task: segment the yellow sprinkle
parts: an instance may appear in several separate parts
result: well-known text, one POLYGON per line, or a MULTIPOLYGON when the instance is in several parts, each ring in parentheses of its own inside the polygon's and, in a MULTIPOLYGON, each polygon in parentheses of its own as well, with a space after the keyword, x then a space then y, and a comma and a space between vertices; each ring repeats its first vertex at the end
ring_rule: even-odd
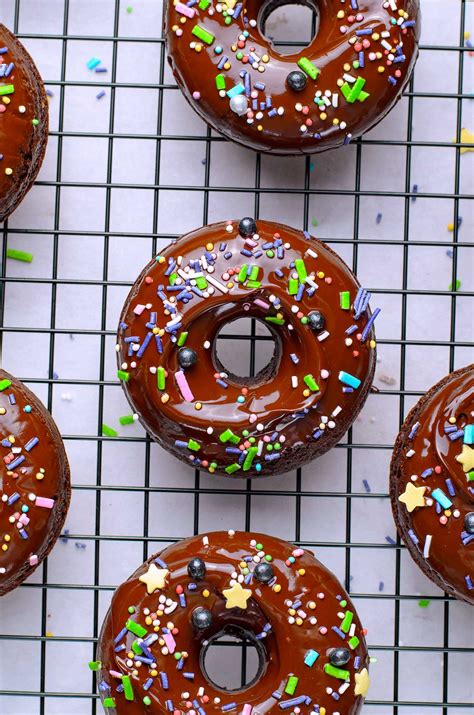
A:
POLYGON ((7 534, 4 536, 4 540, 8 542, 11 540, 11 536, 7 534))
POLYGON ((202 44, 201 46, 198 42, 195 47, 195 51, 198 53, 200 53, 202 49, 202 44))
POLYGON ((210 252, 211 251, 213 250, 214 246, 214 244, 212 243, 207 243, 206 246, 206 250, 210 252))
POLYGON ((40 481, 44 478, 44 474, 41 473, 41 472, 37 472, 39 473, 36 473, 36 479, 40 481))
POLYGON ((279 593, 281 590, 281 585, 277 584, 276 583, 273 587, 273 591, 276 593, 279 593))
POLYGON ((456 422, 456 417, 452 416, 448 420, 450 424, 455 424, 456 422))
POLYGON ((320 115, 320 119, 324 121, 327 117, 327 114, 324 112, 323 111, 320 115))
POLYGON ((7 551, 8 549, 8 545, 6 544, 2 544, 2 549, 3 551, 7 551))
POLYGON ((372 35, 372 39, 376 41, 377 41, 381 38, 380 37, 379 33, 373 33, 372 35))
POLYGON ((10 97, 6 96, 5 95, 2 99, 2 100, 6 105, 10 104, 11 100, 10 97))
POLYGON ((225 71, 226 70, 227 71, 231 69, 231 64, 228 62, 226 62, 223 67, 225 71))
POLYGON ((54 633, 53 635, 53 632, 49 631, 47 631, 45 635, 47 636, 45 637, 53 637, 54 633))
POLYGON ((145 620, 146 625, 152 625, 152 620, 150 616, 147 616, 145 620))
POLYGON ((324 278, 325 274, 323 271, 318 271, 317 273, 317 277, 321 279, 324 278))
POLYGON ((288 611, 289 615, 293 616, 296 615, 296 610, 292 608, 291 607, 288 611))
POLYGON ((234 285, 233 281, 229 281, 227 284, 227 288, 231 289, 232 287, 233 289, 234 285))
POLYGON ((337 126, 338 125, 339 125, 340 120, 338 118, 334 118, 333 121, 333 125, 337 126))
POLYGON ((471 33, 467 31, 465 32, 464 33, 464 39, 466 40, 470 38, 471 37, 471 33))
POLYGON ((163 264, 165 262, 165 258, 164 256, 160 256, 158 259, 158 263, 163 264))
POLYGON ((161 395, 161 400, 164 404, 168 402, 169 400, 169 395, 167 393, 163 393, 162 397, 161 395))
POLYGON ((259 131, 263 131, 263 127, 260 123, 258 126, 257 124, 257 130, 259 131))
POLYGON ((295 622, 296 622, 296 625, 301 626, 303 623, 303 619, 300 617, 298 617, 295 622))
POLYGON ((267 63, 269 62, 269 56, 265 54, 265 55, 262 56, 262 62, 267 63))
POLYGON ((4 408, 0 408, 0 415, 2 415, 6 414, 6 409, 4 408))
POLYGON ((195 405, 195 410, 199 411, 200 410, 202 409, 202 403, 198 402, 196 402, 195 405))
POLYGON ((157 677, 158 673, 159 672, 155 670, 151 670, 153 671, 150 671, 150 675, 153 677, 157 677))
POLYGON ((209 590, 208 589, 204 589, 202 593, 202 594, 204 598, 208 598, 210 594, 209 590))
POLYGON ((351 69, 351 65, 349 63, 345 63, 343 67, 344 69, 344 71, 349 72, 351 69))
POLYGON ((13 174, 13 169, 8 167, 8 168, 5 169, 5 174, 9 176, 13 174))
POLYGON ((378 72, 380 73, 384 73, 385 71, 385 67, 381 66, 378 67, 378 72))
POLYGON ((345 14, 343 10, 339 10, 341 11, 338 11, 337 16, 338 19, 343 19, 345 15, 345 14))
POLYGON ((310 394, 310 390, 308 389, 304 389, 303 391, 303 395, 304 397, 308 397, 310 394))
POLYGON ((341 79, 338 79, 337 81, 337 85, 338 87, 342 87, 344 83, 345 82, 341 79))
POLYGON ((445 516, 449 517, 453 514, 452 513, 450 509, 446 509, 448 510, 445 510, 444 515, 445 513, 445 516))
POLYGON ((306 572, 304 568, 302 568, 298 570, 298 574, 301 576, 304 576, 306 572))
POLYGON ((311 608, 309 609, 314 610, 316 607, 316 603, 314 601, 310 601, 308 604, 308 608, 311 608))
POLYGON ((454 225, 453 223, 449 223, 447 226, 447 230, 451 232, 455 231, 454 230, 454 225))
POLYGON ((369 345, 371 348, 375 348, 376 346, 376 341, 372 339, 371 341, 370 339, 369 345))

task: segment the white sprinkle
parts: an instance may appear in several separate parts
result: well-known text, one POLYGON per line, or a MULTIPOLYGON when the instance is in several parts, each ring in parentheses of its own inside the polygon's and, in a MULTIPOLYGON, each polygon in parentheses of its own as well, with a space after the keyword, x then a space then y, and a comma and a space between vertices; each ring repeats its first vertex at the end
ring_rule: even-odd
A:
POLYGON ((394 50, 393 49, 389 43, 385 40, 383 40, 382 39, 381 44, 384 48, 390 52, 394 50))
POLYGON ((347 73, 346 72, 343 76, 343 80, 344 78, 347 82, 352 83, 356 82, 356 78, 351 75, 347 73))
POLYGON ((334 93, 332 96, 332 106, 336 108, 338 107, 338 94, 334 93))
POLYGON ((293 388, 297 388, 298 384, 298 377, 295 375, 294 374, 291 378, 291 383, 293 388))
POLYGON ((208 274, 207 273, 207 278, 208 282, 223 293, 226 294, 228 293, 228 288, 223 284, 212 276, 208 274))
POLYGON ((137 315, 141 315, 145 309, 145 305, 139 304, 137 304, 133 310, 133 312, 137 315))
POLYGON ((203 535, 202 541, 204 546, 208 546, 209 544, 209 539, 207 535, 205 535, 204 537, 203 535))
POLYGON ((423 555, 426 560, 429 556, 430 548, 432 539, 432 535, 427 535, 426 537, 424 546, 423 555))
POLYGON ((210 341, 205 341, 203 344, 203 346, 206 350, 210 348, 210 341))
MULTIPOLYGON (((333 411, 331 414, 332 417, 336 417, 341 411, 342 409, 342 407, 338 405, 333 411)), ((321 377, 323 372, 324 371, 321 371, 321 377)))
POLYGON ((408 458, 412 457, 415 453, 415 450, 411 449, 407 451, 406 456, 408 458))
POLYGON ((317 259, 318 255, 313 249, 308 248, 305 253, 315 259, 317 259))
POLYGON ((323 332, 319 334, 317 338, 319 342, 321 342, 325 340, 329 337, 330 333, 327 331, 323 331, 323 332))

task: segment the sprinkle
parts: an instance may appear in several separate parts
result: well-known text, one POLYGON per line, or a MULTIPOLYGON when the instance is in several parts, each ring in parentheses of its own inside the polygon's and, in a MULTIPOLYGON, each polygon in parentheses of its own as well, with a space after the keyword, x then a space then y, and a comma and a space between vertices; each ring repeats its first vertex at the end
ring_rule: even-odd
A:
POLYGON ((338 377, 339 381, 347 385, 356 389, 360 386, 361 380, 350 374, 346 372, 340 370, 338 377))
POLYGON ((130 676, 124 674, 121 678, 122 682, 124 695, 126 700, 130 701, 134 701, 134 695, 133 688, 130 676))
POLYGON ((432 491, 431 496, 440 504, 443 509, 447 509, 452 506, 453 503, 447 496, 440 488, 437 488, 432 491))
POLYGON ((104 97, 106 93, 105 90, 101 90, 96 96, 96 99, 99 100, 104 97))
POLYGON ((315 392, 319 392, 320 389, 319 386, 314 379, 314 377, 310 374, 308 374, 304 376, 304 381, 311 391, 315 392))
POLYGON ((102 425, 102 435, 109 437, 116 437, 118 436, 118 432, 104 423, 102 425))
POLYGON ((366 479, 363 479, 363 484, 365 489, 367 493, 370 493, 371 491, 370 485, 366 479))
POLYGON ((33 260, 33 254, 18 250, 14 249, 7 249, 6 254, 8 258, 24 262, 31 263, 33 260))
POLYGON ((194 396, 190 388, 186 377, 183 371, 180 370, 175 373, 175 378, 179 388, 182 396, 185 401, 190 402, 194 402, 194 396))
POLYGON ((419 600, 418 604, 420 608, 426 608, 430 604, 430 600, 428 599, 423 599, 419 600))
POLYGON ((101 62, 101 60, 95 57, 93 57, 87 62, 87 66, 89 70, 92 70, 96 68, 101 62))
POLYGON ((6 85, 0 85, 0 96, 4 96, 9 95, 14 93, 15 89, 13 84, 10 84, 6 85))
POLYGON ((338 668, 327 662, 324 666, 324 670, 326 674, 339 679, 346 681, 350 678, 350 674, 348 670, 338 668))
POLYGON ((308 58, 303 57, 298 60, 297 64, 311 79, 316 80, 320 71, 308 58))
POLYGON ((283 701, 281 700, 279 704, 280 709, 284 710, 289 709, 304 703, 306 701, 306 697, 307 696, 303 695, 292 699, 283 701))
POLYGON ((55 503, 55 500, 49 498, 37 496, 35 502, 36 506, 45 508, 52 509, 55 503))
POLYGON ((192 34, 206 44, 211 45, 215 39, 214 35, 208 31, 204 28, 198 25, 195 25, 192 30, 192 34))
POLYGON ((429 558, 430 547, 431 545, 432 537, 433 536, 428 534, 426 537, 423 551, 423 555, 425 559, 429 558))
POLYGON ((350 292, 348 291, 343 291, 341 292, 340 293, 340 305, 341 309, 345 310, 349 310, 350 308, 350 292))
POLYGON ((312 649, 310 649, 306 654, 304 660, 304 664, 310 667, 312 667, 318 658, 320 654, 316 651, 312 649))

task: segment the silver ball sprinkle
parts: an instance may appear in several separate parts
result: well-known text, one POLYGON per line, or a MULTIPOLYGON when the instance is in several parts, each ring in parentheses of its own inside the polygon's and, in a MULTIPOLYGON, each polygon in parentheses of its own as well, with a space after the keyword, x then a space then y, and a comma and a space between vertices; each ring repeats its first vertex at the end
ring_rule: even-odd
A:
POLYGON ((234 96, 230 100, 229 105, 231 110, 239 116, 242 116, 246 114, 248 107, 248 100, 243 94, 234 96))

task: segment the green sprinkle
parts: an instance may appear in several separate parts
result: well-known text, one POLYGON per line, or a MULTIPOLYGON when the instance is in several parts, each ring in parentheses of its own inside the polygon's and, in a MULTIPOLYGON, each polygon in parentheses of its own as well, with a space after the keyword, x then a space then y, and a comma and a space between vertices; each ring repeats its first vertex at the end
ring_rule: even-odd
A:
POLYGON ((146 635, 148 631, 144 627, 128 618, 126 622, 125 627, 131 632, 138 637, 142 638, 146 635))
POLYGON ((165 369, 161 366, 160 365, 157 369, 157 386, 159 390, 164 390, 165 388, 166 379, 165 374, 165 369))
POLYGON ((421 599, 418 603, 419 607, 422 608, 426 608, 430 604, 430 600, 428 599, 421 599))
POLYGON ((182 347, 185 343, 189 333, 185 331, 182 331, 180 335, 177 343, 178 347, 182 347))
POLYGON ((270 316, 266 316, 265 319, 265 321, 275 324, 279 325, 283 325, 285 324, 285 320, 280 318, 270 316))
POLYGON ((88 663, 88 666, 91 671, 96 671, 100 670, 101 666, 101 661, 92 661, 88 663))
POLYGON ((344 608, 347 606, 347 601, 344 599, 340 601, 340 605, 343 609, 344 608))
POLYGON ((253 265, 250 272, 249 279, 250 280, 255 281, 258 279, 259 271, 259 266, 257 265, 253 265))
POLYGON ((273 258, 275 254, 273 253, 275 252, 270 249, 266 251, 266 254, 268 258, 273 258))
POLYGON ((255 545, 255 549, 258 551, 262 551, 263 549, 263 544, 259 543, 255 545))
POLYGON ((124 695, 126 700, 131 701, 135 700, 134 699, 134 694, 130 676, 126 675, 122 676, 122 683, 124 690, 123 689, 124 695))
POLYGON ((311 79, 316 80, 320 71, 308 58, 303 57, 298 60, 297 64, 311 79))
POLYGON ((291 675, 288 679, 284 692, 289 695, 293 695, 294 694, 297 687, 299 678, 297 676, 291 675))
POLYGON ((260 288, 261 284, 261 282, 253 280, 248 280, 246 284, 246 287, 252 289, 260 288))
POLYGON ((356 636, 351 637, 348 642, 349 647, 353 650, 357 648, 360 642, 359 638, 356 636))
POLYGON ((137 655, 141 655, 143 651, 142 650, 136 639, 132 644, 132 649, 137 655))
POLYGON ((32 125, 34 126, 38 126, 40 122, 39 121, 37 118, 33 118, 32 121, 32 125))
POLYGON ((237 281, 239 282, 243 282, 246 280, 247 274, 247 270, 248 266, 247 264, 243 264, 241 268, 237 277, 237 281))
POLYGON ((119 417, 119 421, 121 425, 127 425, 131 424, 135 421, 133 415, 127 415, 119 417))
POLYGON ((243 471, 247 471, 250 469, 253 462, 256 456, 258 451, 258 447, 251 447, 249 449, 243 464, 243 471))
MULTIPOLYGON (((461 285, 461 281, 458 279, 456 279, 456 286, 454 290, 456 291, 460 289, 461 285)), ((449 291, 453 291, 453 285, 452 282, 449 286, 449 291)))
POLYGON ((467 481, 469 482, 474 481, 474 470, 470 470, 466 475, 467 481))
POLYGON ((318 220, 315 218, 313 218, 311 223, 313 227, 317 227, 318 225, 318 220))
POLYGON ((202 10, 206 10, 209 6, 210 4, 210 0, 200 0, 198 7, 202 10))
POLYGON ((350 308, 350 292, 348 291, 344 291, 340 292, 340 307, 344 310, 349 310, 350 308))
POLYGON ((208 286, 208 283, 204 276, 199 276, 201 277, 196 278, 196 283, 197 287, 201 290, 205 290, 208 286))
POLYGON ((129 15, 130 14, 133 12, 133 7, 131 6, 127 6, 126 11, 129 15))
POLYGON ((171 286, 175 286, 174 285, 178 277, 178 274, 176 273, 171 273, 169 277, 169 282, 171 286))
POLYGON ((370 95, 368 93, 362 91, 366 83, 366 79, 359 76, 356 81, 351 87, 347 82, 340 88, 345 98, 348 103, 354 103, 356 100, 363 101, 370 95))
POLYGON ((0 96, 3 96, 8 95, 14 93, 15 89, 13 84, 10 84, 6 85, 0 85, 0 96))
POLYGON ((290 278, 288 282, 288 291, 289 295, 296 295, 298 291, 299 285, 298 279, 290 278))
POLYGON ((226 80, 224 75, 222 74, 217 74, 215 80, 217 90, 225 90, 226 86, 226 80))
POLYGON ((116 704, 115 699, 112 697, 108 697, 103 700, 103 707, 106 708, 115 708, 116 704))
POLYGON ((7 379, 4 379, 0 381, 0 391, 3 391, 12 385, 11 381, 7 379))
POLYGON ((198 25, 195 25, 192 30, 192 34, 194 35, 203 42, 208 45, 211 45, 214 41, 215 37, 209 32, 204 28, 198 25))
POLYGON ((232 430, 228 428, 223 432, 219 435, 219 438, 222 443, 231 442, 234 444, 238 444, 240 442, 240 438, 232 432, 232 430))
POLYGON ((102 425, 102 434, 103 436, 112 437, 116 437, 118 436, 118 432, 104 423, 102 425))
POLYGON ((128 372, 122 370, 118 370, 117 372, 117 376, 119 380, 126 382, 128 382, 130 376, 128 372))
POLYGON ((240 465, 237 463, 233 463, 225 468, 225 472, 228 474, 232 474, 239 470, 240 469, 240 465))
POLYGON ((350 679, 350 672, 347 670, 338 668, 327 662, 324 666, 325 673, 333 677, 346 681, 350 679))
POLYGON ((8 258, 24 262, 32 263, 33 259, 33 254, 26 252, 14 249, 7 249, 6 254, 8 258))
POLYGON ((348 633, 349 630, 353 620, 353 612, 349 611, 346 611, 344 618, 341 624, 341 629, 344 633, 348 633))
POLYGON ((202 447, 201 446, 196 440, 190 439, 189 438, 188 445, 187 444, 188 448, 189 449, 193 451, 200 451, 198 450, 202 447))
POLYGON ((318 392, 320 389, 314 378, 311 374, 308 374, 304 376, 304 381, 310 390, 314 392, 318 392))
POLYGON ((143 702, 145 706, 147 706, 151 705, 152 702, 149 696, 145 696, 143 699, 143 702))
POLYGON ((128 609, 127 608, 129 614, 131 614, 135 613, 136 610, 134 606, 129 606, 128 609))
POLYGON ((295 268, 297 272, 299 280, 299 282, 303 284, 306 282, 307 274, 305 264, 303 259, 295 259, 294 264, 295 262, 295 268))

